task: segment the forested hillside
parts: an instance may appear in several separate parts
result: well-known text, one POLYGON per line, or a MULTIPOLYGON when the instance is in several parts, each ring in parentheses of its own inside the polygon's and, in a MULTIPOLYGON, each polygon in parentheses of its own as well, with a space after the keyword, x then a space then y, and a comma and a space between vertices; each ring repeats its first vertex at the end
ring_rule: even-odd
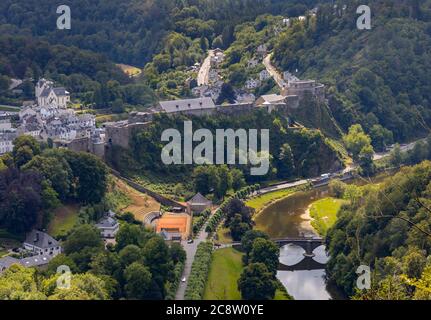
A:
POLYGON ((429 73, 431 65, 431 1, 401 0, 397 1, 381 0, 372 1, 338 1, 337 11, 331 6, 322 6, 316 18, 307 20, 304 24, 298 23, 281 35, 275 47, 274 61, 283 70, 298 71, 300 77, 318 79, 328 85, 329 100, 334 117, 345 130, 354 123, 360 123, 368 133, 374 124, 379 124, 392 131, 397 141, 407 140, 428 131, 431 120, 431 77, 429 73), (359 16, 356 12, 357 6, 368 3, 372 11, 372 30, 357 30, 356 21, 359 16), (346 10, 342 10, 343 5, 347 6, 346 10))
MULTIPOLYGON (((404 168, 396 175, 388 179, 381 185, 374 185, 366 187, 345 186, 340 195, 350 200, 351 204, 344 206, 338 216, 338 220, 327 236, 328 247, 331 258, 327 266, 330 278, 350 296, 354 295, 360 299, 394 300, 401 299, 430 299, 430 291, 431 271, 428 257, 431 251, 430 208, 431 200, 431 163, 427 161, 417 166, 404 168), (371 291, 361 292, 355 292, 357 277, 356 270, 360 264, 368 266, 373 270, 371 291)), ((428 145, 428 159, 430 156, 430 145, 428 145)))
POLYGON ((264 13, 285 14, 294 16, 302 13, 313 6, 318 0, 308 0, 304 1, 294 0, 289 1, 277 0, 129 0, 122 1, 112 0, 76 0, 66 1, 62 3, 71 7, 73 25, 71 30, 67 32, 56 30, 56 10, 59 3, 54 0, 37 1, 33 0, 2 0, 0 5, 0 29, 2 33, 17 33, 36 36, 41 36, 53 43, 59 43, 67 45, 74 45, 82 49, 87 49, 108 55, 113 61, 126 63, 143 67, 146 63, 150 61, 153 55, 162 49, 162 44, 160 40, 174 30, 192 38, 206 37, 211 42, 220 35, 224 38, 224 45, 227 46, 233 41, 232 34, 235 25, 244 21, 253 20, 260 14, 264 13))

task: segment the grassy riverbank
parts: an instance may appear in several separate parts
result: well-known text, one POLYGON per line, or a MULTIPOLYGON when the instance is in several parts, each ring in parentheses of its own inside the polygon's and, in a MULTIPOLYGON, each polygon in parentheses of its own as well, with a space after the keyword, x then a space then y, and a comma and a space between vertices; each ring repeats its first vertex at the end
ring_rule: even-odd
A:
POLYGON ((313 227, 321 236, 325 236, 329 228, 333 226, 336 221, 338 212, 343 204, 348 202, 345 200, 330 198, 324 198, 313 203, 310 207, 310 215, 313 220, 311 223, 313 227))
MULTIPOLYGON (((232 248, 219 249, 213 253, 212 261, 204 293, 204 300, 241 300, 241 295, 238 289, 237 284, 243 269, 242 257, 244 253, 232 248)), ((277 289, 274 300, 288 300, 290 299, 283 290, 277 289)))
POLYGON ((277 201, 282 199, 298 191, 307 189, 303 186, 299 187, 286 189, 276 191, 261 195, 251 199, 246 202, 246 205, 254 209, 258 212, 277 201))

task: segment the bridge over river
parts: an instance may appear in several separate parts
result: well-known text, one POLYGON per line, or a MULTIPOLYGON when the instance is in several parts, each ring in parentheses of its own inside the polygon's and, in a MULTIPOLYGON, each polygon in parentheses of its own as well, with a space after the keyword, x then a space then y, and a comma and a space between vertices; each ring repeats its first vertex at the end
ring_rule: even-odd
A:
MULTIPOLYGON (((325 269, 325 264, 317 261, 313 259, 315 257, 314 250, 321 246, 325 244, 325 239, 316 237, 311 238, 292 238, 270 239, 279 245, 279 247, 283 247, 290 244, 300 247, 305 250, 304 254, 304 258, 298 263, 294 265, 290 266, 284 264, 280 262, 278 270, 281 271, 293 271, 314 270, 318 270, 325 269)), ((232 247, 240 249, 241 243, 237 242, 226 245, 220 246, 220 248, 232 247)))

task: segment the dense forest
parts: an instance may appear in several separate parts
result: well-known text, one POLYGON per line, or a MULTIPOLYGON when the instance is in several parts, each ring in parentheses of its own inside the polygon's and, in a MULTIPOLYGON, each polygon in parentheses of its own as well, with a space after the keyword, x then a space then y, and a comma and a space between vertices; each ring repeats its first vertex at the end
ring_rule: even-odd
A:
MULTIPOLYGON (((431 164, 428 160, 413 167, 405 167, 398 173, 381 184, 362 187, 349 186, 342 183, 332 183, 332 191, 335 196, 350 199, 350 204, 342 207, 335 225, 329 231, 327 238, 327 244, 331 258, 327 266, 330 280, 334 281, 348 295, 358 299, 396 300, 401 299, 430 299, 429 285, 431 279, 429 255, 431 251, 430 208, 430 200, 431 164), (371 290, 363 291, 356 291, 356 281, 358 277, 356 271, 360 264, 369 266, 373 272, 371 277, 372 283, 371 290)), ((430 158, 431 143, 424 149, 426 157, 430 158)))
POLYGON ((331 6, 321 6, 316 18, 310 18, 304 23, 297 23, 279 37, 274 50, 274 62, 283 70, 298 71, 300 77, 318 79, 328 85, 329 100, 333 115, 344 130, 353 124, 360 123, 368 133, 373 125, 379 124, 391 131, 397 141, 405 141, 428 131, 431 119, 430 106, 431 78, 428 72, 431 66, 431 12, 430 1, 409 1, 405 0, 393 1, 378 0, 368 1, 338 1, 338 10, 331 6), (357 30, 356 21, 359 16, 355 12, 358 5, 368 3, 372 9, 372 30, 357 30), (345 4, 347 9, 342 9, 345 4))
POLYGON ((300 1, 296 0, 287 1, 279 0, 127 0, 122 1, 110 0, 73 0, 62 3, 71 7, 73 24, 71 31, 56 30, 56 21, 58 17, 56 10, 59 4, 54 0, 41 1, 31 0, 5 0, 0 3, 0 29, 3 34, 20 34, 31 35, 43 38, 54 44, 74 45, 82 49, 86 49, 105 54, 113 61, 126 63, 142 67, 151 60, 153 55, 161 51, 162 47, 160 40, 174 30, 192 38, 206 37, 211 42, 218 36, 224 36, 225 46, 230 45, 232 31, 235 25, 244 21, 253 20, 262 13, 283 14, 294 16, 301 14, 315 5, 319 1, 315 0, 300 1))

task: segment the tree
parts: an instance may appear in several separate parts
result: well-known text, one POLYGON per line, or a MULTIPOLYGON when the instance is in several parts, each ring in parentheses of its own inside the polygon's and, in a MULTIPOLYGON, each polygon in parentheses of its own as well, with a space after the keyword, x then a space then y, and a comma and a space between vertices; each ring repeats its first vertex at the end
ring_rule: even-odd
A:
POLYGON ((68 151, 63 154, 69 164, 75 178, 78 183, 76 190, 78 200, 86 204, 90 204, 99 203, 105 195, 107 187, 107 169, 105 164, 98 158, 94 155, 86 153, 76 153, 68 151))
POLYGON ((366 147, 371 146, 371 138, 367 135, 366 135, 361 126, 362 125, 357 124, 350 127, 348 135, 344 136, 343 140, 349 152, 352 154, 354 161, 358 161, 360 152, 366 147))
POLYGON ((375 150, 379 152, 381 152, 385 151, 387 146, 392 144, 393 142, 393 134, 390 130, 386 129, 380 125, 373 125, 373 126, 370 131, 370 136, 372 141, 372 145, 375 150))
POLYGON ((280 149, 280 151, 278 157, 278 165, 277 163, 278 172, 277 172, 279 177, 284 179, 289 178, 293 175, 295 171, 295 167, 292 150, 288 143, 284 143, 280 149))
POLYGON ((106 300, 110 298, 104 281, 92 274, 88 273, 85 274, 71 275, 71 285, 70 289, 66 290, 58 289, 56 283, 57 283, 58 275, 54 275, 49 279, 45 280, 43 284, 44 290, 49 295, 48 299, 51 300, 106 300))
POLYGON ((244 259, 244 264, 248 264, 249 257, 253 247, 253 244, 255 240, 260 238, 268 240, 270 238, 269 237, 265 232, 257 230, 250 230, 244 234, 241 240, 241 246, 244 252, 245 252, 244 259))
POLYGON ((390 154, 389 161, 394 167, 398 167, 402 164, 403 160, 403 155, 402 157, 401 149, 399 144, 396 144, 393 150, 392 150, 390 154))
POLYGON ((251 263, 244 269, 238 281, 238 289, 240 290, 242 298, 245 300, 271 300, 275 297, 276 285, 272 273, 268 271, 267 267, 262 263, 251 263))
POLYGON ((169 249, 171 260, 176 264, 179 262, 184 263, 186 259, 186 253, 184 249, 180 243, 172 243, 169 249))
POLYGON ((137 262, 134 262, 125 269, 124 273, 124 277, 126 281, 125 289, 126 295, 128 299, 142 300, 147 298, 148 291, 150 288, 152 277, 151 273, 149 268, 137 262))
POLYGON ((373 164, 374 151, 371 145, 367 145, 362 148, 359 155, 359 164, 361 168, 362 174, 367 175, 372 175, 374 172, 374 162, 373 164))
POLYGON ((249 263, 263 263, 274 276, 276 275, 279 264, 279 248, 273 241, 267 240, 263 238, 258 238, 253 241, 252 249, 249 256, 249 263))
POLYGON ((90 264, 93 257, 103 250, 104 246, 100 234, 99 230, 95 227, 90 225, 85 224, 78 227, 73 230, 64 243, 63 246, 65 254, 69 256, 75 263, 81 272, 85 272, 90 268, 90 264))
POLYGON ((220 105, 227 101, 229 103, 234 103, 236 99, 236 95, 233 88, 231 84, 225 83, 224 83, 221 88, 221 91, 216 103, 219 105, 220 105))
POLYGON ((223 166, 218 167, 217 171, 218 181, 215 190, 215 195, 220 199, 221 199, 226 195, 227 191, 231 188, 232 184, 232 177, 230 172, 227 166, 225 165, 221 165, 223 166))
POLYGON ((35 226, 37 222, 41 222, 43 219, 42 179, 38 173, 34 172, 21 172, 16 169, 7 169, 0 172, 0 225, 14 233, 21 233, 30 231, 35 226))
POLYGON ((244 178, 244 175, 242 171, 238 169, 233 169, 229 172, 231 173, 232 181, 232 187, 236 192, 245 186, 246 186, 246 182, 244 178))
POLYGON ((342 199, 346 190, 347 184, 341 181, 342 180, 335 179, 333 180, 331 180, 329 184, 329 191, 332 196, 336 198, 342 199))
POLYGON ((124 268, 130 265, 135 262, 142 262, 143 258, 141 249, 138 246, 134 245, 128 245, 119 252, 119 256, 120 262, 123 268, 124 268))

